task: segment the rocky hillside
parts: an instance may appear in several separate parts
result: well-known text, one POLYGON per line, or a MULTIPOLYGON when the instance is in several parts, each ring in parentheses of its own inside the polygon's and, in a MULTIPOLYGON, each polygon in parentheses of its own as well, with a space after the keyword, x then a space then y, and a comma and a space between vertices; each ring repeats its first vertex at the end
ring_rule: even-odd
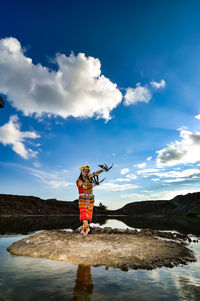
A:
POLYGON ((123 207, 115 211, 116 214, 135 215, 164 215, 175 215, 179 214, 196 215, 200 215, 200 192, 195 192, 197 193, 189 193, 185 195, 179 195, 174 198, 170 200, 148 201, 137 202, 129 203, 123 207))
POLYGON ((174 198, 170 201, 174 206, 175 204, 175 212, 178 213, 193 215, 200 215, 200 192, 195 192, 197 193, 189 193, 185 195, 179 195, 174 198))
MULTIPOLYGON (((7 194, 0 194, 0 216, 11 215, 64 215, 69 214, 74 215, 78 215, 79 211, 78 204, 78 200, 70 201, 59 201, 55 199, 49 199, 45 200, 38 197, 30 196, 11 195, 7 194)), ((101 214, 104 210, 101 208, 95 206, 94 212, 101 214)))
POLYGON ((37 215, 68 214, 72 214, 77 213, 78 209, 78 205, 77 201, 72 202, 68 202, 58 201, 55 199, 50 199, 44 200, 40 198, 32 196, 24 196, 4 194, 0 194, 0 215, 37 215))
POLYGON ((163 200, 156 201, 148 200, 150 201, 145 201, 129 203, 127 204, 123 207, 117 210, 116 211, 117 214, 134 215, 150 215, 154 214, 155 215, 170 214, 174 211, 175 207, 175 206, 172 202, 163 200))
MULTIPOLYGON (((105 210, 104 206, 101 207, 97 206, 94 207, 94 214, 117 215, 177 215, 181 214, 194 215, 200 215, 200 191, 195 193, 190 193, 186 195, 179 195, 171 200, 147 201, 135 202, 129 203, 123 207, 117 210, 105 210)), ((78 204, 78 200, 70 201, 59 201, 55 199, 50 199, 44 200, 40 198, 32 196, 23 196, 4 194, 0 194, 0 216, 11 215, 67 215, 71 214, 74 215, 78 215, 79 211, 78 204)))

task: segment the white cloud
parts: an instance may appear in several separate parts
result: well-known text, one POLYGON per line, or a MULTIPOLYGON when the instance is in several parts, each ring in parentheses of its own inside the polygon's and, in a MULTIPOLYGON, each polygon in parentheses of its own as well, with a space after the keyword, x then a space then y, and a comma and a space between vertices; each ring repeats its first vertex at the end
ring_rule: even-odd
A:
POLYGON ((127 178, 115 178, 117 179, 112 179, 109 181, 116 182, 127 182, 131 180, 127 178))
POLYGON ((30 174, 37 178, 43 183, 51 187, 52 188, 58 188, 67 187, 71 185, 74 185, 74 183, 69 182, 65 180, 65 172, 64 170, 58 171, 46 171, 39 169, 32 168, 30 167, 22 166, 22 168, 23 168, 29 172, 29 174, 30 174))
POLYGON ((134 199, 134 197, 137 201, 140 200, 145 200, 146 196, 146 194, 136 193, 131 193, 129 194, 123 194, 119 196, 122 198, 129 198, 134 199))
POLYGON ((195 132, 183 130, 181 130, 180 133, 181 141, 177 141, 173 143, 172 143, 167 147, 157 151, 158 156, 157 157, 157 166, 160 167, 166 165, 170 166, 178 164, 194 163, 198 161, 200 161, 200 132, 195 132))
POLYGON ((0 93, 5 94, 15 108, 22 111, 26 116, 30 116, 35 113, 37 117, 41 116, 45 113, 49 116, 53 115, 65 118, 69 116, 78 117, 91 117, 95 116, 98 118, 110 119, 110 112, 122 101, 122 95, 116 85, 103 75, 101 73, 101 64, 98 58, 86 57, 84 53, 79 53, 76 57, 73 53, 68 57, 64 54, 57 54, 53 62, 58 66, 57 71, 50 69, 39 64, 34 64, 31 58, 26 57, 19 41, 14 38, 0 39, 0 93))
POLYGON ((190 192, 191 193, 196 191, 197 190, 190 188, 192 189, 169 190, 162 191, 151 193, 136 193, 124 194, 120 195, 121 198, 125 198, 134 199, 131 201, 135 201, 152 200, 169 200, 173 198, 178 195, 184 195, 190 192))
POLYGON ((155 173, 153 174, 161 178, 181 178, 190 177, 196 175, 200 175, 200 169, 196 169, 192 168, 194 169, 186 169, 182 171, 172 171, 161 173, 163 172, 159 173, 155 173))
MULTIPOLYGON (((132 180, 137 178, 138 177, 134 174, 125 174, 127 175, 123 178, 120 178, 112 179, 109 181, 116 182, 128 182, 132 180)), ((128 172, 127 170, 126 172, 128 172)))
POLYGON ((147 165, 146 164, 144 161, 143 163, 137 164, 134 165, 139 168, 143 168, 147 165))
POLYGON ((199 114, 195 116, 196 119, 200 119, 200 114, 199 114))
POLYGON ((138 177, 134 174, 130 174, 126 175, 127 178, 131 180, 134 179, 136 179, 138 177))
POLYGON ((156 89, 163 88, 166 86, 166 83, 163 79, 159 82, 152 81, 151 84, 153 87, 154 88, 156 89))
POLYGON ((134 189, 138 188, 138 186, 134 184, 118 184, 111 182, 106 182, 108 183, 104 183, 99 186, 96 186, 95 188, 96 190, 111 191, 122 191, 130 189, 134 189))
POLYGON ((125 101, 124 100, 124 105, 128 106, 132 104, 135 104, 139 102, 143 102, 147 103, 151 100, 152 96, 152 95, 149 89, 146 87, 141 86, 139 82, 136 87, 137 88, 128 88, 126 89, 126 93, 124 97, 125 101))
POLYGON ((148 156, 146 160, 151 161, 152 157, 153 156, 149 156, 149 158, 148 156))
MULTIPOLYGON (((189 191, 187 190, 166 190, 168 191, 163 191, 155 193, 153 193, 150 195, 152 199, 157 200, 169 200, 173 198, 178 195, 184 195, 188 193, 189 193, 189 191)), ((195 192, 193 191, 194 190, 190 191, 191 192, 195 192)))
POLYGON ((43 182, 48 185, 52 187, 53 188, 67 187, 68 186, 73 184, 68 182, 67 181, 61 180, 56 181, 54 180, 50 180, 48 181, 43 179, 43 182))
POLYGON ((156 174, 154 173, 159 171, 159 169, 142 169, 144 170, 139 170, 138 169, 137 174, 156 174))
POLYGON ((120 173, 121 174, 123 175, 129 172, 129 168, 125 168, 121 170, 120 173))
POLYGON ((33 166, 36 168, 40 168, 40 166, 39 162, 35 161, 34 163, 33 161, 33 166))
POLYGON ((27 159, 31 157, 36 157, 36 156, 38 152, 37 151, 33 151, 31 148, 27 149, 24 144, 24 140, 28 138, 35 139, 35 138, 39 138, 40 136, 34 132, 26 131, 20 131, 20 125, 19 120, 17 115, 12 115, 7 123, 0 127, 0 143, 1 143, 6 146, 6 145, 10 145, 12 147, 13 151, 25 159, 27 159))
POLYGON ((162 172, 157 169, 152 169, 140 171, 136 172, 143 175, 143 177, 146 176, 156 176, 159 178, 152 178, 151 180, 155 182, 158 181, 163 178, 170 178, 170 180, 165 180, 162 182, 168 183, 179 182, 188 180, 192 180, 199 179, 200 177, 200 169, 194 168, 190 168, 192 169, 187 169, 180 171, 176 170, 172 170, 167 172, 162 172), (144 172, 144 176, 143 174, 144 172))
POLYGON ((171 183, 182 182, 187 180, 191 180, 191 178, 178 178, 176 179, 164 180, 163 182, 167 183, 171 183))
MULTIPOLYGON (((156 178, 150 179, 155 182, 158 181, 163 178, 170 178, 166 180, 163 180, 164 183, 172 183, 197 180, 198 179, 200 179, 200 169, 196 169, 194 168, 192 169, 187 169, 180 171, 174 170, 166 172, 156 172, 148 173, 148 176, 152 176, 153 175, 158 177, 160 178, 156 178)), ((167 184, 162 184, 165 185, 167 184)))

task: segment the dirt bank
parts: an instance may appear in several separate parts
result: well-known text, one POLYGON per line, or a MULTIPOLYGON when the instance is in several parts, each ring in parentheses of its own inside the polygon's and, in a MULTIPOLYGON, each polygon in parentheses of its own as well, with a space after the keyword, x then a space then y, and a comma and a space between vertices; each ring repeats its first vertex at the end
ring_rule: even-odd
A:
POLYGON ((65 261, 75 264, 79 264, 95 266, 103 266, 117 268, 122 270, 135 269, 152 269, 163 266, 172 267, 181 264, 187 264, 187 262, 195 261, 195 257, 192 251, 187 248, 187 236, 179 234, 165 233, 159 231, 145 230, 140 231, 134 230, 128 230, 106 228, 102 229, 93 229, 93 233, 85 237, 76 232, 70 232, 63 230, 55 230, 45 231, 29 236, 14 243, 6 249, 12 254, 17 255, 47 258, 52 260, 65 261), (158 238, 158 236, 163 238, 158 238))

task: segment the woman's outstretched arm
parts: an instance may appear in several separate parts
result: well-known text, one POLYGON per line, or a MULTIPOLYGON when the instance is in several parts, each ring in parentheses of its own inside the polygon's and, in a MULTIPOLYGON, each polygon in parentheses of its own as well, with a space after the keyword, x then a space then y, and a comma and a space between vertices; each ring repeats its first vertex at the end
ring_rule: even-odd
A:
POLYGON ((89 175, 90 178, 95 176, 98 175, 104 171, 108 172, 106 170, 102 169, 100 170, 99 170, 89 175))

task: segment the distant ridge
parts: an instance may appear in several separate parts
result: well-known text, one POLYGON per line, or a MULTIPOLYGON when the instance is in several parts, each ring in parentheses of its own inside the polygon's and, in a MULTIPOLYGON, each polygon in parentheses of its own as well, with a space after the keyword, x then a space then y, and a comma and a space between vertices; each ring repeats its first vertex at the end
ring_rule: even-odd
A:
POLYGON ((126 204, 125 206, 115 211, 117 214, 140 215, 153 215, 151 214, 158 215, 177 215, 181 214, 188 215, 200 215, 200 192, 195 192, 193 193, 189 193, 185 195, 179 195, 170 200, 157 200, 155 201, 151 200, 138 202, 134 202, 126 204))
MULTIPOLYGON (((200 215, 200 192, 196 192, 194 193, 189 193, 185 195, 179 195, 170 200, 160 200, 154 201, 152 200, 128 203, 123 207, 117 210, 107 210, 102 206, 94 206, 94 214, 105 215, 200 215)), ((78 204, 78 200, 70 201, 62 201, 54 199, 49 199, 45 200, 38 197, 30 196, 26 196, 6 194, 0 194, 0 216, 11 215, 11 216, 16 215, 20 216, 25 215, 78 215, 79 211, 78 204)))

